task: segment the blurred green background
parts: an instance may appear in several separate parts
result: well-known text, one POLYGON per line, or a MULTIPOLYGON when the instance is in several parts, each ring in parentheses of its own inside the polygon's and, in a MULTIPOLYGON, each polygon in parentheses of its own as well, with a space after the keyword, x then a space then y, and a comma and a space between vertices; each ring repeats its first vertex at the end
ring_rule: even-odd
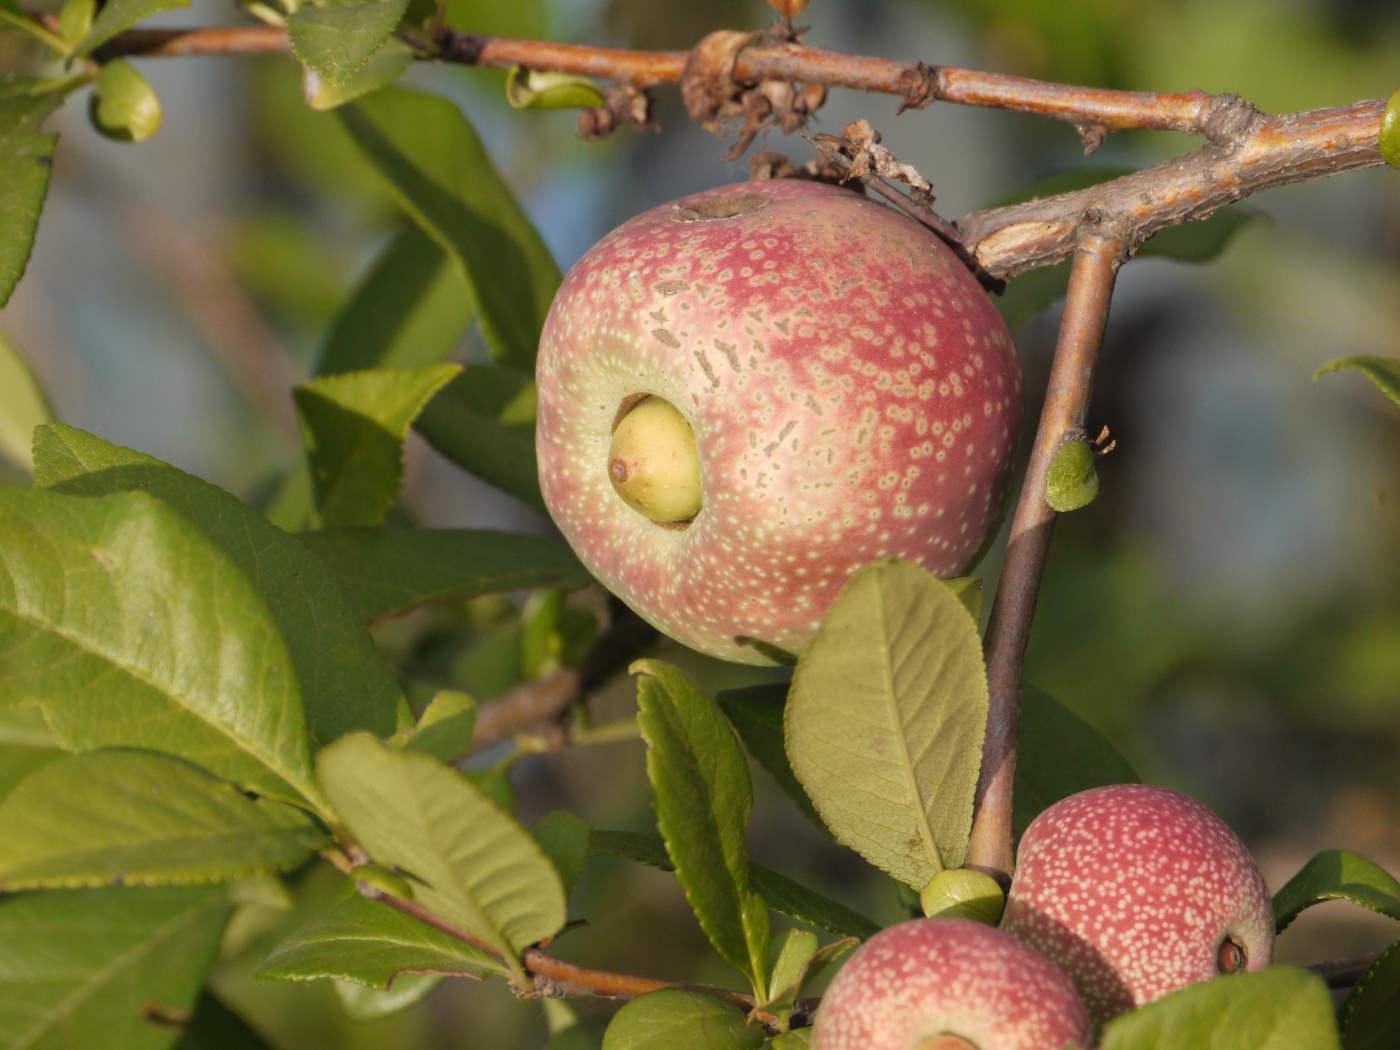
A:
MULTIPOLYGON (((1149 780, 1189 790, 1218 810, 1250 843, 1275 889, 1317 848, 1344 845, 1400 872, 1400 414, 1354 374, 1309 381, 1324 360, 1360 353, 1400 356, 1400 174, 1377 169, 1270 192, 1250 202, 1260 213, 1217 262, 1197 267, 1152 258, 1128 264, 1120 278, 1089 423, 1110 425, 1119 448, 1100 464, 1100 500, 1059 523, 1026 676, 1113 737, 1149 780)), ((290 58, 141 62, 166 107, 163 131, 139 148, 99 139, 72 105, 55 122, 63 136, 33 260, 0 324, 35 364, 61 420, 162 457, 262 504, 299 454, 288 386, 305 376, 337 308, 402 221, 347 147, 332 116, 307 110, 290 58)), ((851 51, 1130 89, 1235 91, 1273 112, 1386 96, 1400 84, 1400 9, 1388 0, 815 0, 804 17, 811 43, 851 51)), ((421 66, 405 82, 453 98, 473 121, 564 268, 630 214, 689 192, 746 177, 745 161, 725 162, 723 144, 686 122, 673 89, 658 91, 661 134, 620 133, 593 145, 575 137, 573 114, 508 110, 500 72, 421 66)), ((255 961, 301 914, 251 905, 233 925, 215 986, 275 1047, 534 1048, 547 1042, 546 1012, 495 985, 443 984, 410 1010, 377 1021, 351 1022, 331 987, 254 981, 255 961)), ((1046 175, 1091 164, 1142 166, 1195 147, 1184 135, 1117 134, 1087 163, 1071 129, 1025 116, 942 105, 896 117, 896 99, 834 91, 818 122, 825 131, 867 116, 896 153, 933 180, 945 216, 983 207, 1046 175)), ((564 937, 557 952, 572 960, 678 980, 726 982, 671 877, 625 862, 594 862, 572 912, 589 925, 564 937)), ((772 14, 759 0, 683 3, 658 0, 450 0, 452 25, 477 31, 646 48, 685 48, 714 28, 763 26, 772 14)), ((519 604, 497 601, 415 615, 380 632, 415 700, 451 685, 486 700, 541 666, 522 634, 519 604)), ((509 769, 523 820, 566 806, 601 828, 650 828, 641 745, 632 741, 525 758, 509 769)), ((753 856, 887 922, 903 915, 890 882, 831 844, 757 771, 753 856)), ((448 464, 414 439, 403 513, 422 523, 549 530, 548 522, 448 464)), ((1310 910, 1279 943, 1282 959, 1335 958, 1380 948, 1388 931, 1345 903, 1310 910)), ((1053 308, 1017 330, 1032 421, 1056 331, 1053 308)), ((713 688, 756 680, 754 673, 665 648, 713 688)), ((308 908, 341 892, 339 878, 322 869, 290 881, 308 908)), ((220 24, 239 17, 228 5, 200 2, 158 24, 220 24)), ((594 706, 599 721, 630 715, 630 686, 616 682, 594 706)), ((773 136, 759 146, 807 159, 804 142, 773 136)), ((6 39, 0 67, 22 64, 26 54, 6 39)), ((606 1016, 605 1004, 574 1002, 580 1014, 606 1016)), ((996 551, 980 571, 994 580, 996 551)))

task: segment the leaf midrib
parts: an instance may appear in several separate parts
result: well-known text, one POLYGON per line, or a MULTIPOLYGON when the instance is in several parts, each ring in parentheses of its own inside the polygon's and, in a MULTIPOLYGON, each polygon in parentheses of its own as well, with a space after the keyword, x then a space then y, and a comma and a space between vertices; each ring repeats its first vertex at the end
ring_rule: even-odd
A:
MULTIPOLYGON (((99 660, 153 690, 159 695, 170 698, 177 706, 234 743, 245 753, 256 759, 314 805, 321 809, 322 803, 309 781, 293 775, 252 741, 241 736, 230 727, 210 719, 207 715, 188 703, 189 698, 172 687, 163 685, 144 674, 137 668, 129 667, 113 656, 94 647, 51 624, 12 608, 7 608, 5 612, 35 629, 52 634, 82 652, 99 660)), ((301 695, 298 688, 294 696, 300 708, 301 695)))

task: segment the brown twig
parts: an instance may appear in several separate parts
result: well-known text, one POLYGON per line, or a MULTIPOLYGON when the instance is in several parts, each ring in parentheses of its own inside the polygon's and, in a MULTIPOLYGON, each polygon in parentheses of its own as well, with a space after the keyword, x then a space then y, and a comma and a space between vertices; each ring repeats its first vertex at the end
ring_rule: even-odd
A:
POLYGON ((1123 236, 1111 226, 1097 225, 1084 232, 1074 256, 1067 298, 1041 416, 1015 512, 987 632, 986 649, 990 695, 988 725, 967 864, 1008 880, 1013 867, 1012 804, 1021 671, 1055 515, 1045 499, 1046 479, 1053 458, 1066 439, 1082 435, 1094 364, 1104 332, 1116 272, 1123 258, 1123 236))
POLYGON ((518 686, 482 710, 474 727, 472 751, 479 750, 521 731, 554 720, 573 704, 627 665, 656 635, 656 631, 619 602, 612 602, 613 622, 595 642, 581 669, 566 668, 518 686))

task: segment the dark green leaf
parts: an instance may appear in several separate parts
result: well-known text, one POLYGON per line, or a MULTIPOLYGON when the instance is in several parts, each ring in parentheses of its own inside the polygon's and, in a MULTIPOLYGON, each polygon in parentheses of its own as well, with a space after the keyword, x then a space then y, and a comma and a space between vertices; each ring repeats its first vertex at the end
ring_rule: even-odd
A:
POLYGON ((40 490, 0 489, 0 638, 0 694, 9 704, 41 703, 54 737, 69 751, 114 746, 146 747, 180 755, 262 795, 320 801, 313 779, 300 694, 289 655, 271 612, 247 579, 190 521, 145 491, 93 498, 40 490))
POLYGON ((122 31, 140 21, 162 12, 189 6, 190 0, 110 0, 102 8, 83 37, 73 49, 69 57, 76 58, 85 56, 122 31))
POLYGON ((388 39, 403 17, 408 0, 370 0, 360 3, 329 3, 319 7, 305 2, 286 21, 293 52, 299 60, 321 77, 335 86, 344 84, 362 70, 388 39))
POLYGON ((255 800, 181 760, 150 751, 106 750, 68 756, 50 763, 20 784, 0 805, 0 889, 71 888, 111 885, 152 885, 225 881, 262 871, 284 870, 298 864, 325 838, 301 811, 266 800, 255 800))
POLYGON ((119 59, 107 62, 102 66, 89 101, 89 114, 95 128, 106 137, 119 141, 142 142, 153 136, 161 127, 162 111, 158 97, 143 76, 128 62, 119 59))
POLYGON ((615 1016, 605 1032, 602 1050, 732 1050, 753 1050, 763 1044, 762 1030, 756 1025, 748 1025, 741 1007, 711 995, 678 989, 664 989, 628 1002, 615 1016))
POLYGON ((460 372, 459 365, 439 364, 410 369, 377 369, 316 378, 293 389, 306 446, 320 523, 331 528, 379 525, 396 500, 402 476, 402 447, 409 428, 430 399, 460 372))
MULTIPOLYGON (((865 939, 879 931, 880 927, 859 914, 804 887, 785 876, 759 865, 750 864, 750 877, 753 884, 771 908, 813 926, 835 933, 865 939)), ((660 837, 643 833, 595 830, 590 835, 590 853, 594 855, 620 857, 668 871, 674 870, 660 837)))
POLYGON ((402 614, 425 603, 463 600, 485 594, 540 587, 581 587, 591 579, 566 545, 552 539, 479 530, 380 529, 336 529, 307 534, 301 539, 336 576, 364 621, 402 614))
POLYGON ((1105 1028, 1100 1050, 1322 1050, 1341 1050, 1330 995, 1324 981, 1302 969, 1277 966, 1261 971, 1237 974, 1190 986, 1110 1021, 1105 1028))
POLYGON ((1014 789, 1014 829, 1017 840, 1033 818, 1049 806, 1080 791, 1104 785, 1139 782, 1136 772, 1109 740, 1050 696, 1033 686, 1022 687, 1018 734, 1018 751, 1014 789))
POLYGON ((1391 1050, 1400 1045, 1400 941, 1380 955, 1353 989, 1343 1008, 1345 1050, 1391 1050))
POLYGON ((558 872, 567 898, 571 895, 589 855, 591 828, 580 818, 567 810, 555 810, 539 819, 529 830, 558 872))
POLYGON ((16 345, 0 332, 0 454, 26 471, 32 471, 32 437, 34 428, 52 419, 52 411, 39 383, 16 345))
POLYGON ((414 727, 397 733, 392 743, 431 755, 446 763, 466 754, 470 749, 476 717, 476 702, 470 695, 455 690, 443 690, 436 694, 425 709, 414 727))
POLYGON ((750 755, 766 770, 789 798, 818 825, 823 826, 810 800, 792 772, 785 749, 783 717, 789 686, 785 681, 720 692, 717 698, 718 703, 738 733, 750 755))
POLYGON ((527 376, 502 367, 468 366, 461 377, 448 385, 425 409, 415 427, 438 452, 465 470, 540 510, 545 508, 540 494, 533 428, 535 389, 527 376))
POLYGON ((702 927, 717 951, 748 978, 758 996, 765 990, 770 923, 766 904, 751 885, 745 837, 752 805, 750 777, 737 736, 715 703, 678 670, 658 661, 646 660, 635 663, 630 670, 638 675, 638 721, 647 744, 647 769, 659 826, 678 879, 702 927))
POLYGON ((231 1010, 211 992, 206 989, 197 1002, 191 1019, 185 1027, 175 1050, 271 1050, 269 1044, 241 1017, 231 1010))
POLYGON ((51 91, 41 94, 0 96, 0 229, 5 233, 0 238, 0 307, 5 305, 27 265, 49 183, 57 135, 40 133, 40 126, 62 101, 66 91, 51 91))
POLYGON ((318 375, 377 368, 404 368, 432 364, 446 360, 460 343, 473 317, 467 289, 461 270, 441 248, 416 225, 404 229, 392 239, 345 303, 329 332, 317 363, 318 375))
POLYGON ((363 733, 346 736, 318 754, 317 769, 326 794, 345 826, 373 860, 414 875, 414 899, 489 945, 517 970, 519 950, 555 934, 565 923, 565 900, 559 876, 532 837, 459 773, 425 754, 393 748, 363 733))
POLYGON ((1282 932, 1304 909, 1329 900, 1344 899, 1394 919, 1400 919, 1400 883, 1377 864, 1358 854, 1346 850, 1332 849, 1318 853, 1273 896, 1273 907, 1277 932, 1282 932))
POLYGON ((988 689, 977 628, 960 598, 949 586, 912 563, 885 561, 858 570, 845 585, 798 662, 786 710, 787 751, 794 771, 833 836, 912 888, 922 888, 940 869, 960 866, 966 849, 988 707, 988 689))
POLYGON ((385 905, 357 895, 345 899, 280 942, 256 972, 259 977, 286 980, 313 980, 329 978, 354 982, 370 988, 388 989, 398 976, 408 973, 477 976, 504 972, 501 964, 483 951, 385 905))
POLYGON ((525 370, 532 369, 540 329, 561 276, 542 240, 491 163, 471 125, 451 101, 390 87, 335 111, 339 119, 388 184, 397 202, 461 267, 475 312, 481 318, 485 337, 499 360, 525 370))
POLYGON ((1324 365, 1314 373, 1314 380, 1328 373, 1350 369, 1358 371, 1373 383, 1377 389, 1393 403, 1400 407, 1400 359, 1389 358, 1370 355, 1355 355, 1334 360, 1324 365))
POLYGON ((53 424, 40 428, 35 434, 36 484, 86 496, 137 490, 147 492, 177 510, 205 535, 265 598, 267 610, 287 648, 300 688, 307 726, 314 746, 360 728, 385 737, 397 729, 396 709, 404 703, 397 684, 338 580, 295 538, 287 535, 228 493, 149 456, 111 444, 74 428, 53 424))
POLYGON ((6 1046, 34 1050, 69 1050, 104 1047, 126 1050, 164 1050, 180 1035, 180 1023, 189 1016, 214 955, 230 908, 221 887, 167 887, 154 889, 112 889, 24 894, 0 899, 0 1032, 6 1046))

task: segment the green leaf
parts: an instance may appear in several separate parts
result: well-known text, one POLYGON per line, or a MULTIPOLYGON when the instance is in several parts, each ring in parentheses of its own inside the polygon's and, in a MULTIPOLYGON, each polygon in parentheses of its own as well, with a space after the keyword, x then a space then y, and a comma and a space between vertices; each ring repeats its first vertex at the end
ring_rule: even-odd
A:
POLYGON ((604 94, 598 84, 590 78, 571 74, 530 70, 520 66, 512 66, 508 73, 505 90, 508 104, 513 108, 562 109, 577 109, 603 106, 605 102, 604 94))
POLYGON ((429 95, 389 87, 335 111, 336 115, 385 181, 398 203, 459 265, 469 289, 469 300, 482 322, 484 334, 498 360, 524 370, 532 370, 539 332, 561 277, 555 262, 503 179, 497 174, 471 125, 451 101, 429 95))
POLYGON ((302 63, 333 85, 343 85, 361 71, 388 40, 404 15, 408 0, 371 0, 361 3, 330 3, 318 6, 307 3, 297 8, 286 22, 293 52, 302 63))
POLYGON ((555 810, 540 818, 530 829, 531 834, 559 873, 566 899, 570 896, 582 872, 589 854, 591 830, 588 824, 576 815, 566 810, 555 810))
POLYGON ((256 972, 262 978, 303 981, 330 978, 354 982, 373 989, 388 989, 401 974, 435 974, 472 977, 505 972, 501 963, 483 951, 381 903, 356 895, 342 900, 318 918, 296 930, 277 945, 256 972))
POLYGON ((638 722, 648 746, 646 762, 658 823, 677 877, 702 928, 718 952, 745 975, 759 996, 765 988, 770 926, 767 905, 751 885, 745 838, 753 802, 747 765, 735 733, 716 704, 677 669, 656 660, 634 662, 630 671, 642 675, 638 682, 638 722))
POLYGON ((978 631, 965 606, 949 587, 914 564, 888 560, 857 571, 843 588, 798 663, 786 711, 787 748, 793 769, 834 837, 907 885, 919 890, 942 868, 960 866, 966 850, 988 706, 988 689, 978 631))
POLYGON ((1336 359, 1322 366, 1313 375, 1313 380, 1330 373, 1350 369, 1358 371, 1373 383, 1377 389, 1393 403, 1400 407, 1400 359, 1368 355, 1355 355, 1336 359))
POLYGON ((372 989, 357 983, 337 981, 333 983, 334 990, 348 1019, 355 1022, 374 1021, 403 1011, 422 1001, 444 979, 440 974, 405 974, 394 982, 389 989, 372 989))
POLYGON ((434 695, 413 728, 397 733, 392 742, 397 745, 428 754, 444 762, 449 762, 464 755, 470 750, 476 718, 476 702, 469 694, 453 690, 443 690, 434 695))
POLYGON ((822 824, 806 793, 793 773, 786 754, 784 738, 784 708, 789 688, 785 681, 720 692, 717 698, 719 705, 741 738, 750 755, 764 768, 788 797, 817 824, 822 824))
POLYGON ((340 82, 334 82, 309 69, 304 80, 304 90, 308 107, 318 111, 330 110, 386 86, 399 78, 414 58, 414 49, 402 40, 390 36, 368 59, 363 66, 340 82))
MULTIPOLYGON (((12 0, 0 0, 0 30, 8 29, 22 32, 39 42, 59 55, 65 54, 68 50, 68 45, 64 38, 48 30, 40 20, 20 10, 12 0)), ((9 78, 0 76, 0 96, 3 96, 9 78)))
POLYGON ((566 545, 553 539, 481 530, 384 528, 376 529, 332 529, 304 535, 301 540, 337 578, 363 620, 369 621, 402 614, 425 603, 458 601, 486 594, 541 587, 577 588, 586 585, 591 579, 566 545))
POLYGON ((170 884, 225 881, 261 871, 285 870, 298 864, 325 839, 301 811, 265 800, 255 800, 183 761, 154 752, 108 750, 68 756, 53 762, 22 782, 0 805, 0 890, 170 884))
POLYGON ((49 763, 63 756, 44 723, 41 710, 36 707, 0 707, 0 800, 4 799, 22 781, 49 763))
POLYGON ((809 1026, 775 1036, 767 1045, 773 1050, 807 1050, 811 1045, 811 1036, 812 1030, 809 1026))
POLYGON ((1361 855, 1340 849, 1330 849, 1319 853, 1312 858, 1273 896, 1273 907, 1277 932, 1282 932, 1305 909, 1328 900, 1344 899, 1394 919, 1400 919, 1400 883, 1378 865, 1361 855))
POLYGON ((34 428, 53 419, 52 411, 41 387, 17 346, 0 332, 0 454, 24 470, 33 472, 32 437, 34 428))
POLYGON ((815 934, 809 931, 791 928, 784 931, 778 949, 773 967, 766 999, 771 1003, 790 989, 794 997, 818 949, 819 942, 815 934))
POLYGON ((49 183, 57 135, 41 133, 39 129, 46 118, 62 103, 66 90, 56 90, 41 94, 0 96, 0 229, 5 233, 0 239, 0 307, 7 303, 28 262, 49 183))
POLYGON ((94 127, 106 137, 119 141, 142 142, 156 134, 162 123, 162 112, 159 99, 150 85, 134 66, 123 60, 112 60, 102 66, 89 101, 89 114, 94 127))
POLYGON ((112 889, 26 894, 0 899, 0 1030, 8 1047, 42 1050, 107 1047, 125 1050, 159 1050, 170 1046, 180 1034, 179 1021, 188 1017, 214 956, 230 907, 219 887, 167 887, 152 889, 112 889))
POLYGON ((1135 783, 1140 779, 1135 770, 1107 738, 1047 694, 1026 684, 1022 687, 1018 734, 1018 754, 1015 774, 1013 816, 1014 832, 1018 839, 1032 819, 1051 805, 1083 790, 1112 784, 1135 783))
POLYGON ((317 378, 294 388, 294 397, 306 445, 320 522, 328 527, 378 526, 395 502, 402 477, 402 444, 412 423, 430 399, 460 372, 459 365, 441 364, 401 370, 378 369, 317 378))
POLYGON ((269 1044, 249 1026, 247 1022, 206 989, 196 1003, 192 1017, 185 1027, 174 1050, 270 1050, 269 1044))
POLYGON ((138 22, 161 12, 188 7, 191 0, 110 0, 102 8, 83 37, 71 51, 69 57, 75 59, 85 56, 124 30, 138 22))
POLYGON ((461 342, 473 316, 465 280, 458 265, 423 230, 411 225, 395 235, 351 294, 330 329, 315 369, 319 375, 373 368, 407 368, 445 361, 461 342))
POLYGON ((415 427, 439 453, 465 470, 538 509, 545 509, 539 487, 533 425, 536 388, 525 375, 502 367, 468 366, 462 376, 446 387, 427 407, 415 427))
POLYGON ((41 702, 53 736, 69 751, 111 746, 146 747, 177 754, 258 793, 317 801, 299 692, 288 653, 271 612, 243 574, 184 517, 144 491, 93 499, 42 490, 0 490, 0 654, 0 693, 11 703, 41 702))
POLYGON ((1095 454, 1088 442, 1081 439, 1068 441, 1056 452, 1047 474, 1045 500, 1052 509, 1060 513, 1070 512, 1087 506, 1096 498, 1099 486, 1095 465, 1095 454))
MULTIPOLYGON (((865 939, 879 932, 879 926, 843 905, 824 897, 781 874, 760 865, 749 864, 751 882, 771 908, 810 925, 838 934, 865 939)), ((664 843, 658 836, 632 832, 593 830, 590 837, 591 855, 620 857, 668 871, 674 870, 664 843)))
POLYGON ((96 12, 96 0, 67 0, 59 11, 58 20, 58 27, 61 38, 70 46, 77 43, 89 30, 96 12))
POLYGON ((399 687, 338 580, 295 538, 287 535, 227 492, 146 455, 113 445, 77 429, 52 423, 35 431, 36 484, 86 496, 138 490, 156 497, 185 516, 266 599, 267 609, 291 658, 313 747, 359 728, 387 737, 397 729, 396 708, 403 703, 399 687))
POLYGON ((413 874, 416 900, 490 946, 519 971, 518 951, 559 931, 565 920, 565 900, 560 878, 533 838, 460 774, 425 754, 394 749, 365 734, 354 734, 336 742, 318 755, 317 768, 327 795, 344 824, 373 860, 413 874))
POLYGON ((1329 991, 1321 979, 1301 969, 1277 966, 1261 971, 1237 974, 1189 986, 1107 1023, 1099 1050, 1278 1050, 1341 1050, 1329 991))
POLYGON ((1400 942, 1396 942, 1380 955, 1353 989, 1342 1009, 1345 1050, 1393 1050, 1400 1042, 1400 942))
POLYGON ((762 1029, 747 1023, 741 1008, 716 996, 678 989, 664 989, 649 993, 627 1003, 615 1016, 605 1032, 601 1050, 676 1050, 683 1047, 687 1050, 753 1050, 763 1044, 762 1029))
POLYGON ((1378 147, 1383 161, 1393 167, 1400 168, 1400 89, 1391 95, 1383 112, 1378 141, 1378 147))

